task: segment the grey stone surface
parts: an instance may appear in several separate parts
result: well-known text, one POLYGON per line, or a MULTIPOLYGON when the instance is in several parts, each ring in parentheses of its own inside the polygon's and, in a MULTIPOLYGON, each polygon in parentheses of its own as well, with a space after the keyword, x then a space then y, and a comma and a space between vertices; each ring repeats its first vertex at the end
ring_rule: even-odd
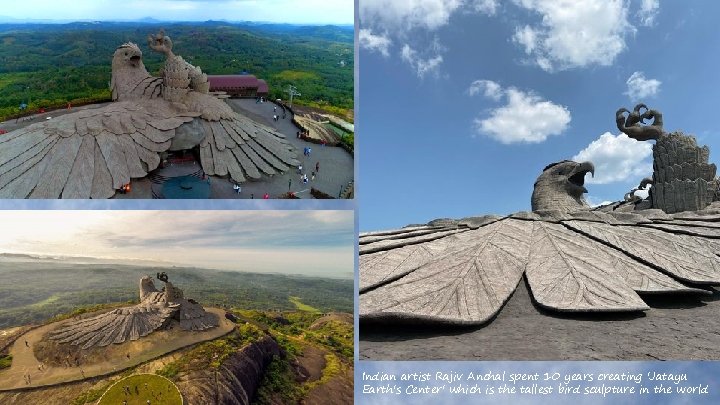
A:
POLYGON ((108 198, 134 178, 143 178, 160 164, 159 152, 191 148, 199 144, 202 165, 208 175, 229 176, 235 183, 283 172, 298 165, 296 149, 276 130, 235 112, 226 102, 208 94, 207 76, 172 52, 172 42, 163 32, 150 38, 151 48, 165 54, 166 61, 162 77, 152 77, 144 67, 141 51, 136 44, 126 43, 116 49, 112 62, 111 90, 114 103, 98 108, 88 108, 13 131, 0 138, 0 198, 108 198))
POLYGON ((218 326, 220 320, 213 314, 207 313, 200 304, 184 298, 183 292, 172 284, 163 273, 157 276, 166 286, 161 290, 157 290, 150 276, 141 278, 139 288, 140 304, 130 307, 120 308, 95 316, 78 320, 71 320, 50 333, 50 338, 61 343, 81 345, 84 350, 95 346, 103 347, 113 343, 118 344, 128 341, 134 341, 170 324, 173 320, 181 330, 200 331, 218 326))
POLYGON ((633 111, 631 112, 624 108, 620 108, 616 113, 616 123, 619 130, 634 139, 642 141, 658 139, 664 134, 662 115, 659 111, 649 109, 643 104, 639 104, 635 106, 633 111), (649 119, 653 121, 647 125, 642 125, 645 119, 649 119), (629 114, 625 118, 625 113, 629 114), (646 111, 641 112, 642 108, 646 111))
POLYGON ((705 146, 699 148, 694 137, 686 135, 681 132, 674 132, 661 137, 653 147, 653 186, 650 192, 653 207, 661 209, 667 213, 702 210, 712 202, 718 199, 718 190, 720 183, 716 178, 716 164, 708 163, 709 149, 705 146))
MULTIPOLYGON (((449 242, 449 247, 445 248, 439 256, 413 256, 411 260, 416 260, 416 269, 399 279, 362 294, 360 304, 360 316, 366 318, 409 319, 457 324, 480 324, 486 322, 497 313, 515 289, 525 269, 533 222, 507 219, 458 235, 457 240, 449 242)), ((396 261, 397 257, 389 257, 383 260, 396 261)))
POLYGON ((532 211, 547 210, 574 211, 580 209, 590 209, 582 196, 587 191, 584 186, 584 179, 587 172, 594 174, 594 166, 589 162, 579 163, 567 160, 548 165, 537 179, 531 199, 532 211))
POLYGON ((713 206, 708 210, 668 214, 658 209, 637 212, 635 204, 624 203, 612 207, 630 206, 631 210, 591 210, 580 198, 585 191, 580 179, 593 170, 591 164, 564 161, 547 167, 539 177, 533 195, 533 212, 520 212, 504 218, 492 216, 476 217, 463 220, 441 219, 396 230, 364 233, 360 237, 360 318, 366 321, 391 320, 420 324, 437 323, 477 325, 486 323, 496 315, 523 274, 537 306, 558 312, 635 312, 649 309, 640 295, 683 293, 705 295, 709 286, 720 285, 720 214, 713 206))
POLYGON ((181 125, 175 130, 175 135, 172 139, 170 146, 168 150, 173 151, 177 151, 189 149, 199 145, 205 137, 205 133, 204 128, 201 123, 201 119, 197 118, 190 122, 181 125))

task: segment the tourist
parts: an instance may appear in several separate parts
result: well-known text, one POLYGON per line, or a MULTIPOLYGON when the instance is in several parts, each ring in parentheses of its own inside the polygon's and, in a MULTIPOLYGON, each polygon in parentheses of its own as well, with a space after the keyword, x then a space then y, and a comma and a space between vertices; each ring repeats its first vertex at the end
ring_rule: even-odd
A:
POLYGON ((315 171, 316 172, 320 173, 319 172, 319 162, 320 161, 316 162, 315 171))
POLYGON ((263 197, 263 199, 269 199, 269 194, 267 193, 265 193, 263 197))
POLYGON ((315 179, 315 172, 312 172, 311 180, 314 181, 315 179))
POLYGON ((307 149, 307 156, 310 156, 312 150, 309 146, 307 149))
POLYGON ((277 110, 277 106, 274 106, 274 112, 278 111, 277 110))
POLYGON ((298 168, 297 173, 300 174, 302 173, 302 169, 303 169, 302 165, 299 165, 298 168))
POLYGON ((288 191, 290 191, 292 183, 292 179, 290 177, 288 184, 288 191))

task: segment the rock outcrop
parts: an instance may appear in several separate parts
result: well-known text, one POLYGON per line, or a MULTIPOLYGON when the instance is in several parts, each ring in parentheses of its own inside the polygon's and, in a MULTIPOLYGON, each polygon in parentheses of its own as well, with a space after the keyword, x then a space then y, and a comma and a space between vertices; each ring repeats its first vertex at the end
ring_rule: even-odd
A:
POLYGON ((181 377, 177 383, 180 390, 189 405, 250 404, 264 375, 266 369, 274 357, 280 355, 281 350, 276 341, 270 337, 265 337, 260 340, 245 347, 230 356, 217 368, 211 368, 191 372, 181 377))

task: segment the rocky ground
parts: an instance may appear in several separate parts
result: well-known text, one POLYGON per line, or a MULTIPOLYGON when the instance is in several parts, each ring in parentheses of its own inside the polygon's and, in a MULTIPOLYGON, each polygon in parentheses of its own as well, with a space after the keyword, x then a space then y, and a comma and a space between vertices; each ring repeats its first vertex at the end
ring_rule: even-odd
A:
POLYGON ((364 360, 720 360, 720 292, 713 290, 712 296, 667 296, 643 297, 651 308, 647 311, 624 315, 614 314, 609 315, 595 314, 562 315, 544 311, 533 305, 524 280, 493 321, 483 327, 466 328, 441 326, 433 327, 413 327, 398 325, 371 324, 360 322, 360 358, 364 360))

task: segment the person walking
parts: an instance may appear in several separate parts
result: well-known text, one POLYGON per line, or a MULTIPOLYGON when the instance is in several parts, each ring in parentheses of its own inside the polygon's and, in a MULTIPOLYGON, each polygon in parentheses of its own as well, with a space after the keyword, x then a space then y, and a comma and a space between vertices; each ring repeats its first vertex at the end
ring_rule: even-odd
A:
POLYGON ((315 168, 315 172, 319 173, 319 162, 320 161, 316 162, 315 168))

